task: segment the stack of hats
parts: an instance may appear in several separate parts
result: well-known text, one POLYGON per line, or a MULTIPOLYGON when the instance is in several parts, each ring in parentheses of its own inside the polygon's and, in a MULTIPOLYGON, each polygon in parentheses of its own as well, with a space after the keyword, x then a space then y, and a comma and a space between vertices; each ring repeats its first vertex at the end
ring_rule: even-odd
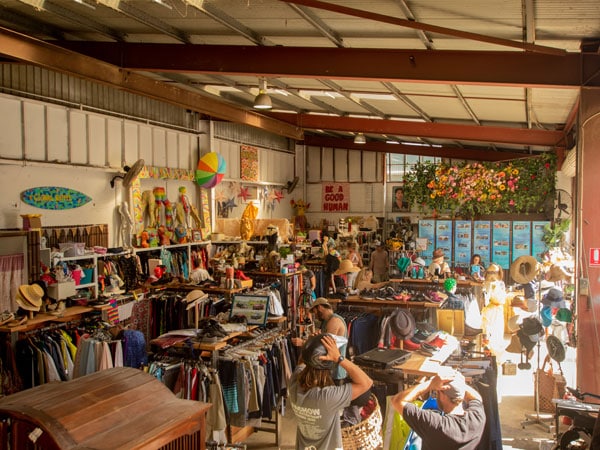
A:
POLYGON ((40 285, 36 284, 32 284, 30 285, 22 285, 20 286, 16 296, 16 301, 19 306, 23 309, 29 311, 36 312, 40 310, 42 303, 44 295, 44 291, 40 285))
POLYGON ((526 362, 519 364, 519 369, 529 369, 531 366, 529 362, 530 354, 543 333, 543 326, 539 319, 535 317, 526 317, 523 321, 517 334, 518 337, 521 344, 526 350, 526 362))

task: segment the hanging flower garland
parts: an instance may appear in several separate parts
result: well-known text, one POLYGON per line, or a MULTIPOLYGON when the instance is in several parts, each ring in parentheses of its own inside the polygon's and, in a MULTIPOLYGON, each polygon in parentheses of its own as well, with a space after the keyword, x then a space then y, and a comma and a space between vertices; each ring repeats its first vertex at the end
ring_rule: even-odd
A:
POLYGON ((549 205, 547 200, 554 198, 556 163, 556 156, 550 152, 541 156, 507 162, 487 163, 471 163, 453 164, 426 162, 415 165, 414 170, 406 174, 404 180, 404 195, 409 204, 415 206, 422 212, 427 210, 441 212, 449 212, 453 215, 469 218, 503 212, 525 213, 530 212, 544 212, 549 205))

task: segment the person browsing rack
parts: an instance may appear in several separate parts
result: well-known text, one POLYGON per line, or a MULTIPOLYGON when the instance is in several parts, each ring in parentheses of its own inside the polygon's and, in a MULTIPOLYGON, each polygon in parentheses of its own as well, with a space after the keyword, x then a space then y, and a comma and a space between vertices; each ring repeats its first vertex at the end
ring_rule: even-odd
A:
POLYGON ((290 404, 297 420, 296 449, 343 450, 340 414, 342 409, 350 405, 352 401, 364 394, 371 388, 373 381, 360 367, 344 357, 339 348, 335 337, 329 334, 311 336, 306 342, 301 352, 301 362, 292 375, 289 387, 289 394, 290 404), (336 365, 347 371, 352 381, 340 386, 336 386, 330 372, 336 365))

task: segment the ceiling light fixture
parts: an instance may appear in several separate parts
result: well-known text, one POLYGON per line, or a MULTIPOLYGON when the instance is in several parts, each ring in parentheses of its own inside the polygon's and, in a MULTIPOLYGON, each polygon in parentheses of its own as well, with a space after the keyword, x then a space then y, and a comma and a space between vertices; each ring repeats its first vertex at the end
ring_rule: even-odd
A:
POLYGON ((266 110, 272 108, 272 102, 270 97, 267 93, 267 83, 265 78, 259 78, 259 94, 255 98, 253 107, 256 109, 261 109, 266 110))
POLYGON ((89 4, 82 0, 74 0, 74 2, 82 5, 94 10, 96 9, 94 5, 89 4))
POLYGON ((164 0, 152 0, 156 3, 169 9, 172 9, 172 7, 171 5, 164 2, 164 0))
POLYGON ((366 138, 364 134, 362 133, 357 133, 354 138, 354 144, 365 144, 366 142, 366 138))

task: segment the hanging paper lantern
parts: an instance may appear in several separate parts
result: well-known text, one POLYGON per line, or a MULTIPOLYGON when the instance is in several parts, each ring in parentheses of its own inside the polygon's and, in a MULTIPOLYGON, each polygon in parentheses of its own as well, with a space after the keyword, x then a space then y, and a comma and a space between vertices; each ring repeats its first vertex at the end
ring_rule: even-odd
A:
POLYGON ((199 161, 195 175, 195 181, 200 187, 207 188, 212 188, 222 181, 226 168, 226 163, 223 157, 219 154, 215 152, 206 153, 199 161))

